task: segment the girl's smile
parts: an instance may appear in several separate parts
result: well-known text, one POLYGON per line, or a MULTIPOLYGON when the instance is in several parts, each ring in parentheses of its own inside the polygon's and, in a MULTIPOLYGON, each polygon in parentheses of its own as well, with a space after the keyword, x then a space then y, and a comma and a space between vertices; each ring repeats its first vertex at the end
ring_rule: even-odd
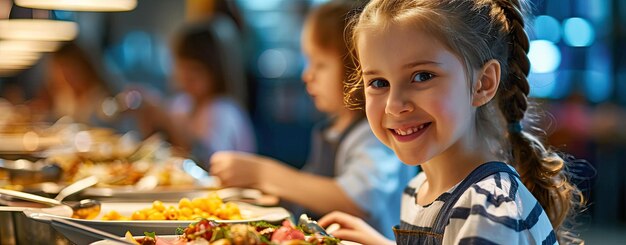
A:
POLYGON ((413 140, 417 138, 423 134, 429 127, 432 123, 433 122, 428 122, 426 123, 418 124, 411 126, 403 126, 395 128, 389 128, 389 130, 398 141, 403 142, 408 142, 413 140))

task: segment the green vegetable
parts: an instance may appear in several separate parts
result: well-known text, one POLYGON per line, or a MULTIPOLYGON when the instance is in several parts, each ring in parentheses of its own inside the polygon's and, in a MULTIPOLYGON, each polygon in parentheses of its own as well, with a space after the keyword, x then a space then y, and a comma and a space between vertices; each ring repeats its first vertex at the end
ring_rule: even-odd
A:
POLYGON ((218 228, 214 228, 210 241, 216 241, 223 238, 229 238, 229 230, 225 227, 216 227, 218 228))
POLYGON ((281 226, 271 224, 267 222, 263 221, 257 221, 253 222, 250 222, 247 224, 255 227, 259 227, 263 229, 268 228, 274 228, 274 229, 279 227, 281 226))
POLYGON ((153 239, 156 239, 156 233, 154 232, 144 232, 145 237, 149 237, 153 239))
POLYGON ((269 238, 263 235, 259 236, 261 242, 265 244, 271 244, 271 242, 269 238))
POLYGON ((185 232, 185 228, 181 227, 178 227, 175 232, 175 235, 181 235, 185 233, 184 230, 185 232))
POLYGON ((341 240, 337 238, 333 237, 324 237, 323 240, 324 244, 329 245, 335 245, 340 244, 341 240))

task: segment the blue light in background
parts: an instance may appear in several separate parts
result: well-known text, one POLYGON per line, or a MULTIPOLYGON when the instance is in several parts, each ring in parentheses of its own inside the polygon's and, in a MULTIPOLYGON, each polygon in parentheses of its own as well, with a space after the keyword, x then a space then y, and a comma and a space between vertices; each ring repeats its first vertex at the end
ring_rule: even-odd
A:
POLYGON ((582 83, 587 99, 592 102, 597 103, 605 101, 611 97, 613 90, 617 85, 613 81, 614 77, 613 68, 614 66, 611 58, 613 54, 610 47, 601 42, 588 48, 587 57, 586 68, 581 75, 582 79, 582 83))
POLYGON ((166 76, 170 76, 172 73, 173 62, 170 50, 166 43, 161 42, 157 42, 155 45, 156 50, 155 51, 156 61, 158 65, 154 69, 159 72, 161 75, 166 76))
POLYGON ((269 49, 262 52, 258 59, 258 68, 261 75, 267 78, 279 78, 284 75, 288 67, 288 64, 285 50, 277 49, 269 49))
POLYGON ((71 11, 58 10, 54 10, 53 9, 52 14, 56 20, 61 20, 72 21, 76 20, 76 18, 75 13, 71 11))
POLYGON ((573 17, 575 18, 570 18, 564 21, 563 26, 564 37, 564 41, 569 45, 575 47, 585 47, 590 46, 593 42, 595 38, 595 32, 593 26, 585 19, 577 17, 573 17))
POLYGON ((283 4, 284 0, 258 0, 254 1, 244 0, 239 0, 238 3, 246 9, 254 11, 269 11, 278 9, 281 4, 283 4))
POLYGON ((610 95, 613 88, 613 85, 610 80, 608 74, 595 71, 585 71, 584 82, 585 90, 587 98, 592 102, 597 103, 605 101, 610 95))
POLYGON ((587 56, 588 60, 586 70, 583 76, 585 93, 589 101, 596 103, 602 102, 609 99, 612 94, 612 91, 616 85, 612 82, 614 74, 612 71, 613 67, 612 60, 609 58, 613 55, 609 47, 601 43, 590 47, 587 56))
POLYGON ((152 41, 151 36, 147 32, 141 31, 131 31, 126 34, 123 38, 122 44, 122 60, 123 58, 122 66, 124 70, 130 70, 136 68, 146 62, 152 60, 152 41))
POLYGON ((557 46, 553 43, 549 41, 543 40, 535 40, 530 42, 530 49, 528 54, 531 64, 531 71, 537 73, 547 73, 554 72, 559 66, 561 62, 561 53, 557 46))
POLYGON ((532 97, 546 98, 550 98, 554 97, 554 92, 557 86, 556 78, 556 74, 554 72, 548 73, 533 73, 531 72, 528 78, 530 87, 530 91, 529 96, 532 97))
POLYGON ((535 39, 541 39, 550 41, 556 44, 560 40, 561 36, 561 30, 559 21, 554 18, 554 17, 546 15, 539 15, 534 21, 534 28, 535 39))
POLYGON ((310 0, 311 4, 314 6, 320 5, 330 1, 331 0, 310 0))
POLYGON ((251 17, 250 24, 257 28, 270 28, 274 27, 279 26, 286 21, 288 21, 284 14, 279 12, 262 12, 264 13, 254 15, 254 19, 253 21, 251 17))

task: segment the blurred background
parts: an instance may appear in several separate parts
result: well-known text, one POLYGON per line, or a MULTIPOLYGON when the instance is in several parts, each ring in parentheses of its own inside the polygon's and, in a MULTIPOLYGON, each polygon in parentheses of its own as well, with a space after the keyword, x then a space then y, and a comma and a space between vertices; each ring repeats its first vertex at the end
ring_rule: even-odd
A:
MULTIPOLYGON (((230 73, 235 98, 250 116, 256 133, 257 152, 300 167, 306 160, 311 127, 322 118, 307 95, 300 74, 305 66, 300 47, 300 33, 304 16, 309 8, 326 0, 138 0, 134 9, 117 12, 61 10, 49 10, 19 6, 12 0, 0 0, 0 95, 4 102, 17 108, 21 105, 37 106, 46 102, 38 98, 60 96, 45 82, 53 75, 52 54, 67 42, 74 42, 83 49, 101 77, 102 85, 110 91, 109 98, 124 93, 126 100, 121 107, 133 109, 141 100, 127 94, 128 88, 141 87, 156 95, 165 97, 174 93, 172 41, 178 30, 186 23, 201 20, 220 13, 233 20, 235 28, 218 29, 218 33, 237 32, 240 38, 231 44, 238 54, 225 54, 240 57, 234 61, 244 69, 230 73), (54 24, 35 24, 38 28, 27 34, 15 32, 30 30, 28 26, 15 27, 15 20, 55 20, 54 24)), ((532 65, 530 77, 531 96, 535 98, 539 114, 543 116, 541 124, 552 147, 587 161, 595 170, 587 169, 579 173, 578 183, 588 196, 590 205, 579 219, 582 231, 589 244, 626 244, 626 177, 626 129, 622 126, 626 116, 626 49, 620 48, 626 41, 626 2, 618 0, 533 0, 533 21, 527 26, 531 37, 530 57, 532 65)), ((106 116, 114 119, 121 106, 106 99, 96 106, 106 116)), ((137 122, 131 118, 113 126, 120 134, 137 129, 137 122)), ((0 121, 8 120, 0 114, 0 121)))

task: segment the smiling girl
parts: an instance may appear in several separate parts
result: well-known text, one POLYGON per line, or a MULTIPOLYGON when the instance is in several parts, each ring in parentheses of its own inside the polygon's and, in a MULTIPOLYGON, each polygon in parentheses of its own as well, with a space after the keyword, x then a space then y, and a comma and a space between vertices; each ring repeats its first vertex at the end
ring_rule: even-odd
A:
MULTIPOLYGON (((564 160, 544 146, 539 139, 521 125, 528 108, 527 96, 529 91, 527 77, 530 65, 527 56, 529 45, 525 31, 523 13, 525 5, 523 1, 489 0, 374 0, 368 4, 354 23, 351 43, 356 50, 359 66, 346 98, 355 107, 364 107, 373 132, 385 145, 389 146, 405 164, 421 166, 423 172, 413 179, 403 194, 400 225, 393 228, 399 244, 551 244, 574 241, 563 224, 581 201, 579 190, 568 181, 564 160)), ((390 243, 371 233, 371 229, 354 217, 337 212, 320 219, 321 226, 336 222, 342 224, 342 229, 333 234, 338 237, 367 244, 390 243)))

